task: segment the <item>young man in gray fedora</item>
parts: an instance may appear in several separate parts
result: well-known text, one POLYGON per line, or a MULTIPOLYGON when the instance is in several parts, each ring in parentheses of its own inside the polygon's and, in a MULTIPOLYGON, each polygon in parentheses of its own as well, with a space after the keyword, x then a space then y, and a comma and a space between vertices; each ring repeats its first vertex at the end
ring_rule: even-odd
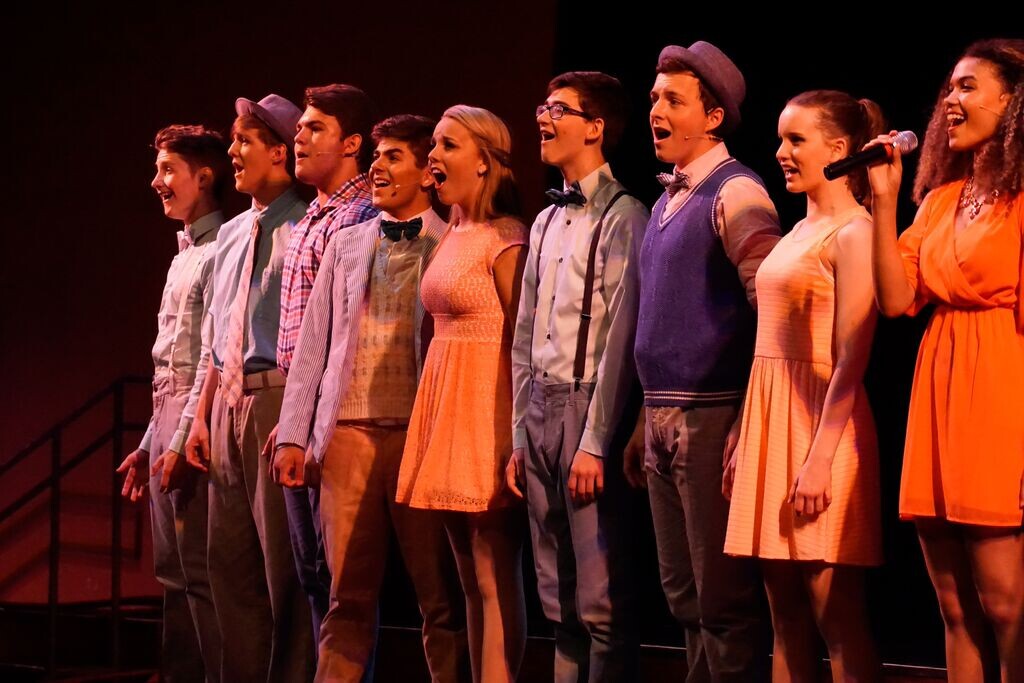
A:
MULTIPOLYGON (((653 209, 640 254, 640 296, 635 355, 644 394, 645 470, 657 543, 663 589, 672 612, 685 628, 690 681, 741 682, 767 680, 767 650, 762 584, 755 563, 723 554, 729 503, 722 494, 723 462, 738 436, 738 416, 752 361, 756 319, 754 277, 758 266, 780 237, 776 211, 757 175, 730 156, 722 138, 737 127, 746 84, 737 66, 716 46, 699 40, 688 48, 671 45, 661 51, 651 98, 650 122, 657 159, 674 165, 672 172, 658 176, 665 189, 653 209)), ((635 457, 626 466, 635 480, 639 464, 635 457)))
POLYGON ((305 216, 307 205, 294 190, 292 142, 302 111, 286 99, 272 93, 258 102, 239 97, 229 153, 235 173, 235 189, 252 196, 253 206, 222 226, 213 270, 211 361, 185 451, 190 464, 210 474, 208 557, 211 585, 222 637, 223 657, 220 679, 224 681, 310 681, 314 657, 310 608, 296 574, 282 489, 275 485, 260 454, 278 420, 285 383, 276 356, 281 310, 282 267, 292 228, 305 216))

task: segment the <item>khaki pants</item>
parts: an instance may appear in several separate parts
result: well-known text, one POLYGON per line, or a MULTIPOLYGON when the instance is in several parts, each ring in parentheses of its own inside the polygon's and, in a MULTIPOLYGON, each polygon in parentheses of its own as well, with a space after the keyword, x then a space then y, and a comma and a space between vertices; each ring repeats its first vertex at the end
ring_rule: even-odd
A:
MULTIPOLYGON (((283 494, 268 474, 268 464, 260 452, 278 420, 283 394, 283 379, 279 385, 247 390, 236 407, 229 408, 219 388, 215 396, 211 426, 211 452, 209 511, 209 563, 211 583, 223 642, 223 682, 291 681, 305 683, 312 678, 314 654, 309 604, 297 578, 291 547, 283 494)), ((261 377, 246 376, 246 387, 261 377)))
POLYGON ((423 644, 433 681, 450 682, 469 680, 469 666, 465 624, 465 611, 460 584, 439 513, 413 509, 395 502, 398 474, 406 436, 405 426, 377 426, 372 423, 342 422, 336 427, 323 461, 320 509, 328 563, 332 579, 330 606, 321 628, 316 681, 360 681, 372 657, 377 627, 377 604, 386 563, 390 534, 394 531, 417 596, 423 620, 423 644))

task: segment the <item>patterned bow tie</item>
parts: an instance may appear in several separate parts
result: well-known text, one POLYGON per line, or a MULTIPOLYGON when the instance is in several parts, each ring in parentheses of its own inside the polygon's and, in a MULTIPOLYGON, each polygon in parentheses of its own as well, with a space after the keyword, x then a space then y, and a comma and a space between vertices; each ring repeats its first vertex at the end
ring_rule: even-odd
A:
POLYGON ((688 190, 690 187, 690 178, 686 173, 676 170, 671 173, 658 173, 657 178, 658 182, 666 189, 670 197, 674 196, 679 190, 688 190))
POLYGON ((408 221, 397 221, 381 220, 381 229, 385 236, 387 238, 394 242, 400 241, 404 235, 407 240, 411 240, 417 236, 422 228, 422 218, 414 218, 408 221))
POLYGON ((179 253, 185 250, 185 249, 193 244, 193 240, 188 230, 181 230, 176 233, 179 253))
POLYGON ((558 207, 563 208, 570 204, 581 206, 586 203, 586 199, 580 190, 579 183, 575 182, 564 192, 557 189, 550 189, 545 192, 546 196, 552 203, 558 207))

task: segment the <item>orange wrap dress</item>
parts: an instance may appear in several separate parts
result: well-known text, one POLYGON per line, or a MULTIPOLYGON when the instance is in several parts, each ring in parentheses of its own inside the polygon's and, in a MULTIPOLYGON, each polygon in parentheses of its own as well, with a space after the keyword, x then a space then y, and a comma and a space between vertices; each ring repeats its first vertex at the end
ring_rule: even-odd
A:
POLYGON ((492 265, 501 253, 510 248, 527 244, 527 228, 516 220, 503 219, 488 225, 475 225, 468 228, 451 227, 421 280, 421 296, 425 308, 433 317, 434 333, 425 361, 411 418, 397 485, 396 501, 418 508, 472 512, 479 512, 511 504, 516 500, 504 490, 504 471, 512 451, 512 430, 511 329, 497 293, 492 265))
POLYGON ((1009 202, 1002 200, 987 208, 957 234, 953 221, 964 182, 959 180, 928 193, 912 226, 900 236, 899 247, 908 280, 917 295, 907 314, 917 314, 925 304, 936 303, 918 352, 908 420, 899 507, 901 518, 938 517, 954 522, 991 526, 1018 527, 1023 523, 1019 499, 1024 463, 1024 315, 1020 298, 1024 267, 1022 245, 1024 198, 1009 202))
POLYGON ((758 319, 755 353, 745 402, 724 552, 752 557, 859 565, 881 564, 881 515, 878 453, 874 422, 863 386, 857 386, 854 407, 838 444, 832 465, 832 502, 826 510, 816 515, 797 515, 787 496, 807 457, 820 421, 826 393, 834 370, 835 272, 823 253, 845 224, 868 213, 861 207, 835 217, 834 223, 806 236, 795 230, 784 236, 760 266, 756 276, 758 319))

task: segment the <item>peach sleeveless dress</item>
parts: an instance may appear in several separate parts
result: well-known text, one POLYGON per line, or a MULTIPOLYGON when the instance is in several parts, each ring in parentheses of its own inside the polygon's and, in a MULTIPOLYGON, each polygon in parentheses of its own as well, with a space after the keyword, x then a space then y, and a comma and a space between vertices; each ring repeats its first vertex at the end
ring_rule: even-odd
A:
POLYGON ((756 276, 758 323, 754 358, 746 397, 725 546, 726 553, 768 559, 819 561, 836 564, 877 565, 882 561, 879 467, 875 427, 863 386, 857 388, 854 409, 841 437, 832 466, 832 502, 826 510, 815 516, 797 515, 787 499, 795 478, 805 461, 820 420, 826 393, 834 366, 835 273, 822 253, 842 227, 858 216, 869 217, 861 207, 837 216, 833 224, 807 236, 795 230, 784 236, 761 265, 756 276))
POLYGON ((937 517, 960 523, 1020 528, 1023 519, 1019 499, 1024 463, 1024 314, 1021 300, 1024 266, 1021 237, 1024 230, 1024 199, 996 202, 958 233, 953 222, 964 181, 953 182, 928 193, 912 226, 900 236, 900 248, 908 281, 917 295, 907 314, 917 314, 927 303, 937 304, 919 347, 908 419, 899 507, 901 518, 937 517))
POLYGON ((516 220, 502 219, 485 226, 451 227, 426 270, 421 283, 421 295, 426 311, 433 316, 435 330, 425 361, 411 418, 399 476, 396 501, 418 508, 478 512, 511 504, 515 500, 504 491, 504 470, 512 450, 511 332, 495 288, 493 265, 499 254, 511 247, 527 244, 527 228, 516 220))

